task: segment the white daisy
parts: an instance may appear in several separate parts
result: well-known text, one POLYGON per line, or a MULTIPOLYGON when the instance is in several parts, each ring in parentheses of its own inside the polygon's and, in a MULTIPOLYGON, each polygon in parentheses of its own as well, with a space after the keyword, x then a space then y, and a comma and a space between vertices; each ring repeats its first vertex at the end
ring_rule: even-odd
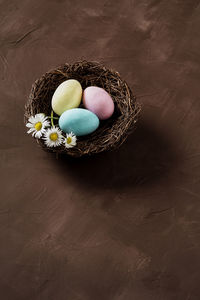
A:
POLYGON ((49 147, 55 147, 60 146, 63 142, 63 138, 61 130, 57 127, 54 126, 50 128, 45 131, 44 138, 45 144, 49 147))
POLYGON ((66 139, 65 137, 64 143, 66 148, 71 148, 77 145, 76 144, 77 139, 76 134, 75 136, 72 132, 68 134, 66 134, 66 139))
POLYGON ((39 113, 34 116, 32 116, 28 119, 28 123, 25 125, 30 129, 26 132, 29 134, 32 133, 32 136, 36 136, 34 137, 39 138, 41 137, 44 132, 45 134, 45 128, 49 126, 50 124, 49 122, 43 113, 39 113))

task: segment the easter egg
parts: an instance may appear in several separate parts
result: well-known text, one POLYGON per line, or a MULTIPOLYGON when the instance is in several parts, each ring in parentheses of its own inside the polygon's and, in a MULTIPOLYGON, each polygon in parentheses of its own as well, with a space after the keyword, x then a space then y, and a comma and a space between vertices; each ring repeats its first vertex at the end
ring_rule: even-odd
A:
POLYGON ((78 107, 80 105, 82 94, 82 89, 81 85, 78 81, 73 79, 70 79, 63 82, 58 86, 53 95, 52 100, 52 108, 55 113, 59 115, 60 115, 65 111, 74 108, 78 107))
POLYGON ((97 116, 92 112, 86 109, 80 108, 76 108, 66 111, 60 116, 59 121, 59 127, 66 133, 73 133, 77 136, 83 136, 91 133, 97 129, 99 125, 99 120, 97 116))
POLYGON ((83 101, 84 107, 96 114, 99 118, 99 119, 104 120, 110 118, 114 111, 114 103, 110 95, 102 88, 94 86, 90 86, 85 89, 83 93, 83 101))

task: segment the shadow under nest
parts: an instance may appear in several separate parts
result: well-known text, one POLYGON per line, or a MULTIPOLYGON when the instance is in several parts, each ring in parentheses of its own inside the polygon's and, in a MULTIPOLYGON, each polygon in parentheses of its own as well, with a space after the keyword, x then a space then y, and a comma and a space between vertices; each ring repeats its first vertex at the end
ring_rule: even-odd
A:
POLYGON ((180 154, 171 140, 156 126, 147 122, 139 120, 137 130, 132 133, 124 144, 118 150, 101 153, 91 157, 74 158, 69 156, 59 155, 57 159, 52 158, 62 176, 72 177, 72 180, 76 180, 79 185, 87 185, 90 187, 112 188, 119 190, 128 187, 151 185, 158 182, 170 174, 170 172, 175 169, 180 159, 180 154))

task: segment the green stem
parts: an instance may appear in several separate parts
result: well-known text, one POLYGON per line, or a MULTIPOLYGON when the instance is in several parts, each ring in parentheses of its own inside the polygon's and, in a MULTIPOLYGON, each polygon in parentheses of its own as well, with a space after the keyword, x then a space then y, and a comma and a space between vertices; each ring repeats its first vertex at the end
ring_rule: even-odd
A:
POLYGON ((53 117, 54 119, 53 114, 53 109, 51 112, 51 125, 54 126, 53 117))
POLYGON ((56 117, 46 116, 48 118, 52 118, 58 120, 60 118, 56 117))

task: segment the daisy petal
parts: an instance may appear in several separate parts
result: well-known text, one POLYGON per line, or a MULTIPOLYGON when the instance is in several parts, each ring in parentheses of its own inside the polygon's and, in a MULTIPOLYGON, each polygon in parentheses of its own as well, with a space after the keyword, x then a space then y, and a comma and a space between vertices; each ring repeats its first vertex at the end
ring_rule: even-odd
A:
POLYGON ((38 138, 40 138, 42 135, 41 131, 39 131, 35 133, 35 137, 38 138))
POLYGON ((27 122, 26 127, 31 128, 33 127, 33 124, 29 123, 28 124, 27 122))
POLYGON ((50 126, 50 122, 46 120, 46 121, 43 122, 43 126, 46 127, 50 126))
POLYGON ((34 130, 35 132, 34 128, 30 128, 27 132, 28 134, 33 132, 34 130))
POLYGON ((31 117, 30 116, 28 120, 30 123, 34 123, 35 122, 35 118, 32 116, 31 117))

